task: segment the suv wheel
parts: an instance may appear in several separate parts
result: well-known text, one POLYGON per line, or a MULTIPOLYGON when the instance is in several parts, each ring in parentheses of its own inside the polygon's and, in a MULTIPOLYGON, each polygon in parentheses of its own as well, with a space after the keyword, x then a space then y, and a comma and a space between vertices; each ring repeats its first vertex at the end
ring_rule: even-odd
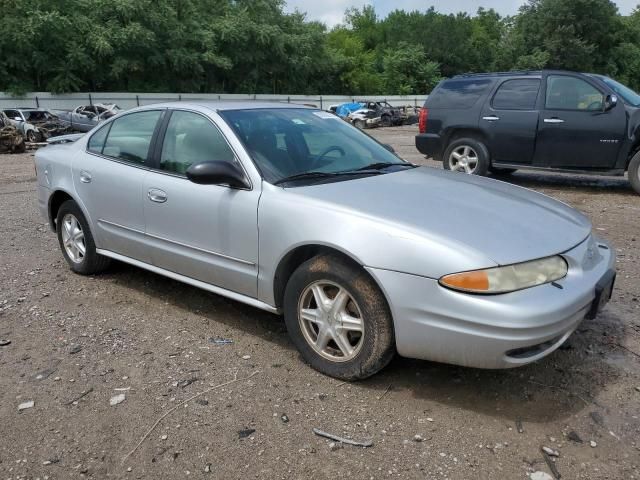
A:
POLYGON ((634 155, 629 164, 628 169, 628 177, 631 185, 636 192, 636 193, 640 194, 640 151, 634 155))
POLYGON ((470 174, 485 176, 489 168, 489 153, 487 147, 481 142, 472 138, 460 138, 450 143, 443 156, 443 165, 445 169, 470 174))
POLYGON ((354 126, 362 130, 366 128, 366 124, 364 120, 358 119, 357 118, 354 122, 354 126))
POLYGON ((286 327, 293 342, 305 360, 315 369, 327 375, 344 380, 357 380, 366 378, 376 373, 389 363, 395 352, 394 334, 391 314, 383 294, 369 276, 361 269, 346 263, 338 257, 329 255, 313 258, 302 264, 292 275, 285 290, 284 311, 286 327))

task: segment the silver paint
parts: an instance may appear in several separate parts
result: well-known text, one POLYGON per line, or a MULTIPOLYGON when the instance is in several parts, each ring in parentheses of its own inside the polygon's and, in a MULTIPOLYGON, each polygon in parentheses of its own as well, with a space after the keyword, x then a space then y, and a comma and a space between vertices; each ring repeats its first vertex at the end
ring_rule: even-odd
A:
POLYGON ((320 245, 346 254, 368 271, 384 293, 393 314, 397 348, 402 355, 464 365, 495 368, 515 366, 538 359, 556 349, 580 323, 594 297, 594 285, 607 269, 615 267, 612 250, 597 249, 588 218, 562 203, 532 191, 494 180, 423 167, 381 175, 308 187, 284 188, 265 183, 239 139, 216 112, 220 110, 242 108, 298 108, 291 105, 249 102, 186 102, 143 107, 137 110, 173 108, 191 110, 208 116, 226 137, 252 186, 249 190, 235 190, 222 186, 196 185, 181 177, 134 166, 85 152, 90 133, 72 143, 48 146, 36 152, 39 210, 47 217, 51 195, 61 190, 76 200, 86 217, 100 253, 275 313, 281 311, 275 297, 275 273, 280 262, 298 247, 320 245), (508 294, 489 296, 468 295, 442 288, 436 280, 446 274, 520 262, 562 253, 570 268, 567 277, 558 282, 563 288, 544 285, 508 294), (540 354, 524 359, 505 358, 506 351, 555 339, 555 343, 540 354), (153 188, 166 193, 167 202, 157 203, 146 195, 153 188), (80 182, 80 171, 90 173, 91 183, 80 182))

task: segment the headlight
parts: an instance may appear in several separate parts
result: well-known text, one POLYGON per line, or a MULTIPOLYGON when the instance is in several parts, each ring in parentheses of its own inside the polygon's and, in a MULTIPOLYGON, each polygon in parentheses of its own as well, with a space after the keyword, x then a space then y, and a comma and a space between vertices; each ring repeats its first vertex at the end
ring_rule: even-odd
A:
POLYGON ((459 291, 473 293, 495 294, 511 292, 555 281, 566 276, 568 268, 566 261, 560 256, 554 256, 536 260, 512 265, 459 273, 444 276, 438 281, 441 285, 459 291))

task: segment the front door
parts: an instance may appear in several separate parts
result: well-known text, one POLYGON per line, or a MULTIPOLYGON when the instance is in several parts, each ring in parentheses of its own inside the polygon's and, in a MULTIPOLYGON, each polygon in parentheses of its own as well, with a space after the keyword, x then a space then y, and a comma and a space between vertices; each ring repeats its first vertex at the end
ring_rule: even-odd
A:
POLYGON ((613 168, 625 135, 626 125, 626 116, 624 106, 621 102, 609 110, 605 110, 605 94, 599 88, 582 78, 570 75, 552 74, 547 77, 544 106, 540 113, 535 161, 535 165, 558 168, 589 169, 604 169, 613 168))
POLYGON ((201 114, 189 111, 174 110, 168 120, 156 169, 149 172, 145 182, 144 214, 146 221, 146 232, 154 265, 170 271, 251 297, 257 297, 258 240, 257 215, 260 187, 255 185, 251 190, 241 190, 219 185, 201 185, 190 182, 184 174, 190 165, 208 161, 239 162, 221 132, 209 118, 201 114))
POLYGON ((481 115, 480 124, 483 131, 487 136, 489 149, 492 163, 531 164, 533 158, 538 120, 538 113, 536 105, 541 83, 541 78, 523 78, 519 79, 509 79, 500 84, 493 95, 487 100, 481 115))
POLYGON ((161 109, 127 114, 107 124, 92 135, 88 142, 87 153, 77 157, 72 166, 74 186, 85 209, 91 216, 90 220, 97 247, 145 262, 150 263, 150 257, 145 244, 144 230, 145 226, 143 211, 143 188, 150 161, 150 146, 159 120, 162 114, 161 109))

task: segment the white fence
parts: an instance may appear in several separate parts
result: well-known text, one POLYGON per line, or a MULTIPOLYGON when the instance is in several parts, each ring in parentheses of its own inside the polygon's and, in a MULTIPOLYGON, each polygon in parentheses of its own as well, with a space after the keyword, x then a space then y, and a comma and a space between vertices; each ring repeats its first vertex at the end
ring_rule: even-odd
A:
POLYGON ((65 110, 72 109, 79 105, 102 103, 115 103, 125 110, 138 106, 171 101, 217 100, 272 101, 314 105, 322 109, 328 109, 330 105, 345 103, 364 99, 368 100, 385 101, 395 106, 422 106, 427 96, 350 96, 328 95, 306 96, 300 95, 238 94, 149 93, 88 92, 56 95, 45 92, 33 92, 16 98, 6 93, 0 92, 0 108, 4 109, 14 107, 34 107, 65 110))

